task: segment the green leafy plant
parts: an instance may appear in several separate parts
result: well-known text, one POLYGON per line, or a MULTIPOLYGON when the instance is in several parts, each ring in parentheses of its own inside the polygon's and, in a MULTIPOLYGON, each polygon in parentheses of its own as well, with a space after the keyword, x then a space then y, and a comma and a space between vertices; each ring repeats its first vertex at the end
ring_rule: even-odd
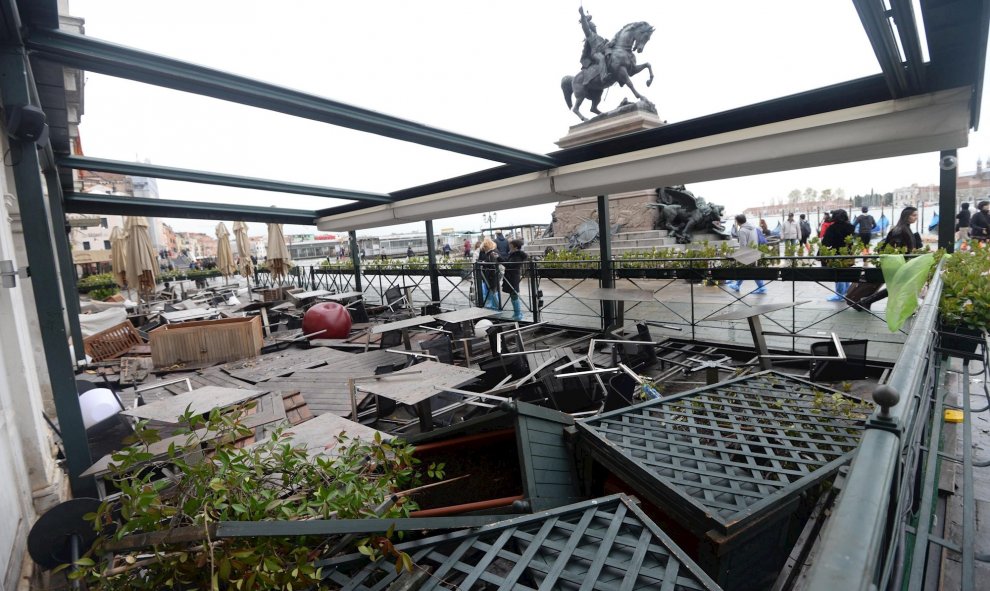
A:
POLYGON ((990 330, 990 247, 976 248, 946 256, 942 274, 943 286, 939 306, 940 314, 943 326, 960 327, 976 330, 990 330))
MULTIPOLYGON (((324 536, 262 537, 215 537, 217 521, 301 521, 332 518, 405 517, 417 506, 401 491, 420 482, 411 447, 399 441, 358 441, 341 436, 327 439, 334 454, 312 456, 303 447, 290 445, 283 430, 278 428, 268 440, 245 446, 244 438, 255 434, 240 422, 246 406, 229 413, 212 412, 205 420, 188 412, 182 420, 186 437, 182 445, 171 444, 163 457, 154 458, 148 446, 160 440, 157 432, 140 422, 134 435, 135 444, 113 455, 110 480, 120 494, 104 501, 97 512, 88 516, 101 534, 95 545, 74 566, 69 578, 84 578, 91 589, 236 589, 241 590, 324 589, 321 572, 314 563, 334 553, 357 550, 373 559, 390 555, 398 568, 412 569, 412 559, 392 546, 390 531, 356 541, 324 536)), ((432 477, 442 478, 443 465, 429 467, 432 477)))
POLYGON ((101 287, 90 290, 88 294, 91 299, 101 301, 116 294, 120 291, 116 286, 111 287, 101 287))

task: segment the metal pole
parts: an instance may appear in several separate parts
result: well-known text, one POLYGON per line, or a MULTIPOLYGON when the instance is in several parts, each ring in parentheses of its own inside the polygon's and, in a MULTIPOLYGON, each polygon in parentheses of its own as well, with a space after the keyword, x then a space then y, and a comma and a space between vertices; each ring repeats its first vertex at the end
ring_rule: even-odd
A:
POLYGON ((432 220, 425 220, 426 231, 428 262, 432 303, 439 305, 440 299, 439 277, 436 254, 436 247, 434 235, 434 228, 432 220))
MULTIPOLYGON (((27 241, 27 255, 35 304, 54 402, 62 435, 71 488, 75 496, 97 496, 95 480, 79 476, 92 464, 76 388, 72 360, 68 350, 64 314, 56 270, 57 260, 54 244, 48 238, 52 233, 41 177, 41 172, 37 146, 33 142, 11 139, 12 166, 24 234, 32 239, 27 241)), ((10 48, 0 53, 0 92, 5 106, 30 104, 29 85, 26 66, 26 56, 22 48, 10 48)))
POLYGON ((358 242, 356 234, 356 231, 353 230, 348 232, 351 255, 351 258, 354 271, 355 291, 363 292, 361 276, 361 263, 358 251, 358 242))
MULTIPOLYGON (((608 196, 604 195, 598 195, 597 202, 599 233, 600 259, 600 287, 605 288, 614 288, 614 280, 612 272, 611 249, 610 222, 608 196)), ((601 300, 602 316, 602 327, 604 331, 612 326, 615 320, 613 302, 601 300)))
POLYGON ((540 302, 541 298, 539 293, 538 268, 536 261, 532 260, 525 262, 529 267, 529 286, 531 305, 531 310, 533 317, 533 322, 536 323, 540 322, 541 315, 540 312, 540 302))
POLYGON ((67 311, 68 323, 72 340, 74 357, 76 361, 82 361, 86 359, 79 317, 81 313, 75 265, 72 260, 64 212, 61 199, 61 188, 57 171, 50 171, 45 175, 48 189, 51 216, 54 232, 54 237, 56 252, 58 256, 63 294, 67 311))
POLYGON ((940 155, 940 171, 939 210, 941 214, 938 226, 938 246, 950 253, 954 252, 955 238, 954 224, 957 195, 957 177, 958 169, 956 157, 957 153, 955 149, 942 151, 940 155), (941 164, 947 162, 951 157, 951 166, 947 167, 941 164))

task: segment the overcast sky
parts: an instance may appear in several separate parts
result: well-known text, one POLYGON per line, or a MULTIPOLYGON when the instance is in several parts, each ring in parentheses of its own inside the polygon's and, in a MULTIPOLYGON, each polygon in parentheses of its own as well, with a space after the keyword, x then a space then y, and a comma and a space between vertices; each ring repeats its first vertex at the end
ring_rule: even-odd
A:
MULTIPOLYGON (((563 75, 577 73, 583 37, 574 0, 425 1, 379 0, 365 2, 218 0, 70 0, 71 14, 84 18, 88 36, 223 70, 532 152, 547 153, 578 119, 567 109, 558 83, 563 75)), ((124 160, 147 159, 156 164, 385 193, 490 167, 495 163, 231 103, 95 74, 87 74, 81 135, 86 156, 124 160)), ((662 119, 677 122, 880 72, 851 1, 797 2, 793 0, 623 1, 587 1, 600 33, 610 37, 628 22, 646 20, 657 29, 638 60, 652 63, 657 79, 647 90, 645 71, 633 81, 656 104, 662 119)), ((687 187, 731 212, 785 198, 792 188, 842 189, 849 195, 938 182, 937 153, 701 183, 687 187)), ((343 202, 319 198, 159 180, 161 198, 317 209, 343 202)), ((990 157, 990 133, 971 133, 970 147, 960 151, 960 171, 974 170, 977 157, 990 157)), ((498 212, 497 223, 548 223, 552 205, 498 212)), ((478 230, 483 223, 480 215, 434 221, 437 229, 478 230)), ((174 229, 211 233, 217 222, 172 219, 174 229)), ((629 92, 613 86, 602 109, 615 107, 629 92)), ((377 232, 421 230, 423 224, 404 224, 377 232)), ((316 227, 289 226, 285 233, 314 232, 316 227)), ((252 224, 252 235, 265 233, 263 224, 252 224)), ((983 113, 990 113, 985 91, 983 113)))

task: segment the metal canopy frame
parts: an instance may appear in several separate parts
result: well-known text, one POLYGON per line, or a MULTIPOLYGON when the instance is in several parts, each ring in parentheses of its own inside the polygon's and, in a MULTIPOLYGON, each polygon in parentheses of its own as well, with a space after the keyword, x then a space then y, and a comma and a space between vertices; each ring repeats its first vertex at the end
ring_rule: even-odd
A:
MULTIPOLYGON (((881 63, 882 75, 873 76, 546 155, 534 154, 293 90, 60 30, 57 0, 0 0, 0 43, 24 61, 29 86, 44 83, 44 90, 20 101, 44 107, 52 129, 49 141, 43 147, 41 164, 51 201, 51 219, 58 220, 63 204, 71 211, 95 211, 166 217, 196 217, 210 219, 255 219, 312 225, 323 215, 391 206, 379 199, 402 200, 507 179, 527 173, 545 176, 556 168, 718 134, 884 102, 903 92, 908 99, 954 88, 971 88, 968 98, 970 128, 978 125, 990 12, 990 4, 983 0, 931 0, 921 4, 931 61, 921 65, 916 54, 917 24, 905 0, 892 0, 891 14, 879 15, 869 0, 862 0, 861 18, 881 63), (353 199, 353 203, 315 212, 182 201, 147 203, 124 197, 75 196, 69 167, 83 164, 69 159, 60 167, 55 160, 71 154, 62 65, 226 100, 502 163, 502 166, 383 195, 335 189, 164 167, 146 167, 140 173, 169 179, 353 199), (880 18, 894 18, 907 64, 893 59, 886 27, 891 25, 880 18), (905 69, 903 85, 898 71, 905 69)), ((57 250, 31 255, 32 281, 58 286, 58 265, 72 264, 66 244, 56 231, 57 250)), ((62 376, 72 368, 51 355, 48 362, 57 399, 75 397, 62 376)), ((20 200, 44 202, 45 193, 36 183, 16 182, 20 200)), ((79 425, 75 417, 58 415, 70 438, 79 425)), ((63 291, 68 300, 75 290, 72 278, 63 273, 63 291)), ((42 223, 34 210, 25 213, 25 226, 42 223)), ((60 331, 43 323, 43 338, 54 338, 60 331)), ((70 477, 77 478, 79 462, 70 458, 70 477)), ((75 302, 65 302, 73 326, 75 302)), ((536 183, 520 188, 521 192, 540 190, 536 183)), ((118 166, 104 160, 89 166, 118 166)), ((41 316, 58 312, 54 308, 38 311, 41 316)), ((67 454, 76 455, 75 446, 67 446, 67 454)))
MULTIPOLYGON (((408 552, 417 565, 430 565, 432 572, 419 589, 448 589, 452 583, 459 589, 472 589, 483 582, 500 589, 653 590, 657 589, 718 590, 718 586, 626 495, 619 494, 560 508, 535 515, 398 545, 397 549, 408 552)), ((385 589, 402 577, 388 559, 369 563, 367 556, 356 554, 330 560, 321 564, 328 579, 347 590, 385 589)))

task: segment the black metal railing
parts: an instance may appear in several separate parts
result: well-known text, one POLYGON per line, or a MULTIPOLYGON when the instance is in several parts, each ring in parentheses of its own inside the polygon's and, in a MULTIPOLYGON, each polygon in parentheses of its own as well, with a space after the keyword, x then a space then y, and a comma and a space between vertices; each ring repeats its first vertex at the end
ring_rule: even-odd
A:
MULTIPOLYGON (((686 330, 696 339, 698 328, 713 328, 706 318, 719 312, 720 308, 706 314, 698 313, 695 296, 699 286, 714 286, 733 296, 722 284, 726 281, 759 280, 790 283, 793 291, 799 283, 816 283, 834 293, 829 284, 836 282, 883 282, 882 273, 876 266, 855 266, 862 261, 875 261, 876 255, 860 256, 794 257, 765 257, 754 266, 741 265, 729 257, 699 258, 616 258, 611 261, 610 285, 620 281, 642 289, 652 289, 658 295, 657 302, 665 311, 665 323, 686 330), (689 286, 687 301, 673 305, 663 297, 665 289, 685 283, 689 286), (823 263, 836 266, 817 266, 823 263)), ((437 304, 450 308, 485 304, 481 264, 458 260, 454 263, 440 262, 433 268, 428 263, 392 261, 362 264, 357 274, 347 266, 294 266, 286 276, 276 281, 265 268, 257 270, 254 279, 257 287, 294 287, 340 291, 357 290, 357 276, 369 302, 381 302, 388 288, 399 287, 408 293, 414 306, 437 304), (434 281, 440 301, 434 303, 434 281)), ((523 271, 518 294, 506 293, 500 280, 496 305, 505 312, 511 312, 511 294, 520 296, 525 319, 586 328, 604 328, 605 306, 611 303, 584 299, 580 295, 582 288, 604 286, 601 261, 597 259, 554 261, 532 259, 522 264, 523 271)), ((792 309, 790 321, 775 321, 780 329, 796 334, 812 329, 827 317, 799 327, 796 314, 792 309)), ((635 307, 644 305, 633 303, 626 311, 628 318, 635 319, 635 307)), ((729 304, 739 302, 748 305, 743 293, 733 298, 729 304)))
POLYGON ((937 271, 886 385, 874 392, 874 399, 883 406, 872 416, 842 488, 841 494, 820 540, 816 560, 810 570, 807 588, 814 590, 859 590, 897 588, 905 563, 905 523, 920 507, 919 480, 925 477, 924 449, 938 449, 938 441, 932 441, 932 424, 941 418, 934 415, 941 367, 935 348, 936 326, 942 283, 937 271))

